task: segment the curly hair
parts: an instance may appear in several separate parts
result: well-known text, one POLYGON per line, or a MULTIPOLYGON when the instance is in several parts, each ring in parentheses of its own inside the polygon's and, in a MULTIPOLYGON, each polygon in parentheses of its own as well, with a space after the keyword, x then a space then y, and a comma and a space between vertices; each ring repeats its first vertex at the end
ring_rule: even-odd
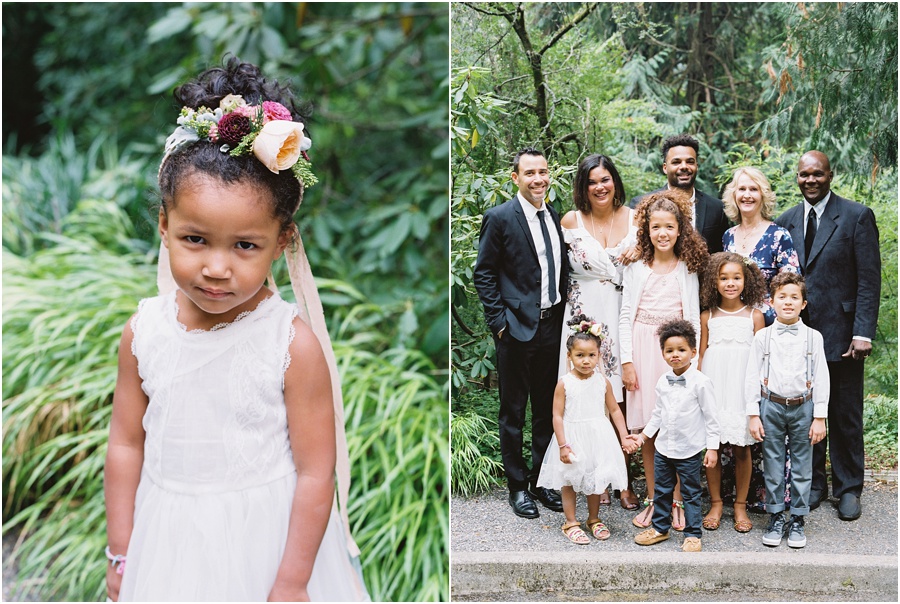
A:
POLYGON ((757 185, 761 194, 761 217, 766 220, 772 220, 774 216, 776 203, 776 197, 766 176, 759 169, 752 167, 745 167, 736 169, 731 180, 726 186, 722 198, 725 214, 733 223, 740 224, 742 220, 737 204, 736 193, 737 181, 741 175, 745 175, 757 185))
MULTIPOLYGON (((274 218, 279 221, 283 231, 292 228, 294 215, 302 201, 303 187, 288 169, 275 174, 252 155, 236 157, 220 151, 220 143, 201 140, 164 158, 159 171, 159 182, 162 210, 166 212, 174 207, 176 191, 182 186, 197 186, 193 178, 199 175, 229 184, 242 183, 250 184, 270 194, 274 218)), ((266 100, 276 101, 288 108, 294 120, 304 123, 304 130, 308 136, 307 120, 301 111, 305 111, 294 97, 288 87, 263 77, 258 67, 232 56, 225 62, 224 67, 214 67, 203 72, 195 79, 175 89, 173 95, 178 105, 196 109, 200 107, 215 108, 224 97, 230 94, 241 95, 248 104, 259 104, 266 100)))
POLYGON ((667 153, 671 148, 678 146, 683 146, 692 148, 695 152, 695 154, 699 156, 699 143, 695 138, 685 133, 672 136, 664 140, 661 146, 662 157, 664 162, 666 161, 667 153))
POLYGON ((766 284, 765 279, 755 262, 751 259, 732 252, 718 252, 710 256, 701 276, 700 291, 700 303, 702 309, 709 309, 719 305, 720 301, 720 294, 718 290, 718 279, 720 270, 725 264, 732 263, 742 267, 744 283, 740 298, 747 306, 754 307, 759 305, 764 301, 766 294, 766 284))
POLYGON ((679 234, 674 246, 675 256, 684 261, 689 271, 696 274, 701 271, 708 257, 708 250, 705 240, 699 235, 691 224, 692 209, 689 194, 679 189, 659 191, 645 196, 636 209, 637 233, 637 246, 643 261, 648 265, 652 266, 655 250, 649 237, 649 223, 652 212, 663 211, 673 214, 677 220, 679 234))
POLYGON ((673 337, 681 337, 685 339, 691 349, 696 349, 697 345, 697 337, 696 332, 691 322, 684 319, 673 319, 660 325, 657 332, 661 349, 665 347, 666 340, 673 337))
POLYGON ((599 167, 608 171, 615 187, 615 194, 613 200, 613 209, 618 208, 625 204, 626 196, 623 182, 611 159, 604 155, 594 154, 586 157, 579 165, 575 178, 573 188, 573 199, 576 209, 584 213, 591 213, 591 206, 588 196, 589 175, 592 170, 599 167))
MULTIPOLYGON (((571 351, 576 341, 581 340, 594 342, 597 346, 599 352, 602 342, 601 338, 585 331, 578 331, 570 334, 566 341, 566 345, 567 351, 571 351)), ((570 320, 566 322, 566 325, 572 328, 579 326, 583 322, 591 323, 594 320, 583 314, 580 314, 575 316, 570 320)))
POLYGON ((778 289, 787 285, 798 285, 801 290, 802 300, 807 301, 807 289, 804 277, 798 273, 788 272, 781 272, 774 276, 769 285, 772 297, 774 298, 775 294, 778 289))

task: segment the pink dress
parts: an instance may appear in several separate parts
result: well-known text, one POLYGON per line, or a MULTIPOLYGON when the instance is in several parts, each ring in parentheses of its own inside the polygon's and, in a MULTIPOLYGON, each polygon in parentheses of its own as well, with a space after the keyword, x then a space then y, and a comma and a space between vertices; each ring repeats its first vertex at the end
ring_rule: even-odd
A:
POLYGON ((669 320, 683 318, 683 313, 679 283, 673 271, 662 276, 652 272, 647 280, 636 309, 632 330, 633 363, 639 389, 626 392, 627 427, 631 431, 636 431, 644 428, 649 421, 655 405, 655 385, 660 378, 669 368, 663 358, 657 332, 658 326, 669 320))

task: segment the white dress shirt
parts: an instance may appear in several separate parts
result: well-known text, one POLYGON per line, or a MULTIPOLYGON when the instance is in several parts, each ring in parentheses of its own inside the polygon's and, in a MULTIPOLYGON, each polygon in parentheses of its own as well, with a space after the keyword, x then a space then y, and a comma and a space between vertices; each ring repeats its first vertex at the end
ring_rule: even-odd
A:
MULTIPOLYGON (((695 186, 692 190, 692 194, 689 200, 692 210, 690 218, 691 225, 696 229, 696 189, 695 186)), ((671 191, 673 187, 667 183, 667 189, 671 191)))
POLYGON ((830 380, 821 333, 807 326, 799 318, 797 334, 778 333, 777 326, 784 325, 777 319, 772 325, 757 332, 753 340, 745 374, 744 396, 747 416, 759 416, 760 388, 766 375, 765 346, 771 332, 768 381, 768 388, 773 394, 787 398, 800 397, 806 392, 807 372, 807 334, 811 331, 811 379, 813 391, 813 418, 827 418, 830 393, 830 380))
MULTIPOLYGON (((549 294, 551 285, 548 276, 549 269, 546 254, 546 247, 537 214, 538 210, 520 195, 516 195, 521 205, 532 236, 541 271, 541 309, 551 308, 550 296, 549 294)), ((552 282, 554 289, 558 288, 560 277, 561 263, 569 261, 561 255, 562 244, 555 224, 545 203, 539 208, 544 211, 543 217, 549 233, 552 247, 553 258, 555 259, 555 274, 552 282)), ((561 295, 557 295, 557 303, 562 301, 561 295)))
POLYGON ((669 384, 667 376, 677 377, 672 370, 667 371, 658 381, 656 387, 657 401, 649 421, 643 431, 645 437, 650 438, 659 431, 655 444, 656 450, 666 457, 672 459, 686 459, 698 453, 704 449, 719 450, 719 425, 716 412, 715 392, 712 380, 691 365, 682 375, 685 379, 685 386, 669 384))

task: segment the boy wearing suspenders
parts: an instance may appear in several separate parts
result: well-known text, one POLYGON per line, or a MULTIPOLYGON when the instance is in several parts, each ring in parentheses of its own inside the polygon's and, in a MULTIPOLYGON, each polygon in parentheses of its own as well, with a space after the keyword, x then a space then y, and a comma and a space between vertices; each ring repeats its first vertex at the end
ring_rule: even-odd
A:
POLYGON ((830 385, 822 335, 800 321, 800 311, 807 305, 807 294, 803 276, 793 273, 780 273, 773 278, 770 287, 776 322, 755 334, 747 367, 744 392, 751 436, 763 442, 763 461, 766 490, 766 509, 771 516, 762 542, 768 546, 779 546, 784 535, 788 532, 788 546, 798 548, 805 547, 804 518, 809 512, 813 446, 825 437, 830 385), (785 435, 789 436, 791 455, 791 499, 790 520, 786 518, 784 500, 785 435))

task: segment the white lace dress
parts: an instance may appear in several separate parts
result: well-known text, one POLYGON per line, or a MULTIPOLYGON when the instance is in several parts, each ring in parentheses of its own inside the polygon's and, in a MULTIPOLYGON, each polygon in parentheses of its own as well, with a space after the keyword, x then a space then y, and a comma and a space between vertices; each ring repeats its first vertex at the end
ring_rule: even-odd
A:
MULTIPOLYGON (((132 326, 134 332, 133 349, 149 405, 142 422, 145 430, 144 461, 135 503, 134 526, 127 553, 127 560, 119 601, 266 601, 283 555, 297 478, 289 441, 283 391, 283 374, 290 362, 304 362, 289 356, 296 307, 274 295, 236 321, 209 331, 188 331, 178 322, 175 293, 142 301, 132 326)), ((349 555, 339 515, 334 507, 307 587, 311 600, 350 601, 368 598, 356 566, 349 555)))
MULTIPOLYGON (((743 396, 744 377, 754 335, 753 321, 751 316, 732 316, 719 314, 708 319, 708 347, 704 354, 702 364, 702 372, 710 378, 714 385, 720 429, 720 442, 740 446, 754 445, 756 442, 749 433, 747 416, 743 396)), ((724 312, 716 308, 716 313, 724 312)))
POLYGON ((577 461, 571 464, 564 464, 559 457, 559 443, 555 433, 552 437, 544 458, 537 485, 558 490, 563 486, 572 486, 576 492, 588 495, 604 493, 610 485, 615 489, 625 489, 627 485, 627 474, 623 455, 612 425, 605 415, 605 400, 606 382, 602 375, 595 373, 587 380, 583 380, 569 373, 562 377, 566 393, 563 419, 566 440, 576 455, 577 461))

